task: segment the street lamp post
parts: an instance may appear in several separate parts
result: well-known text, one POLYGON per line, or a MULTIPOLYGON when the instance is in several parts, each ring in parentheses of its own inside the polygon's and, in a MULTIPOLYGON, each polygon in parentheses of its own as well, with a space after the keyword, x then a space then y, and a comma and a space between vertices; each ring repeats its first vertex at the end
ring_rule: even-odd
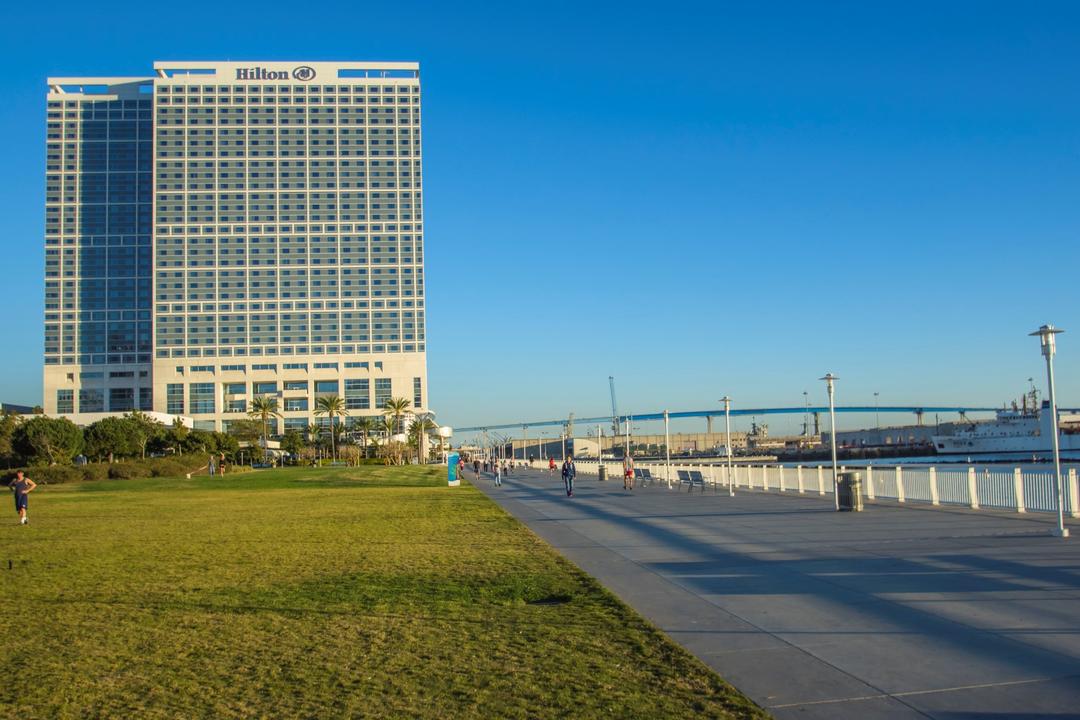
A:
POLYGON ((729 497, 733 497, 732 458, 733 451, 731 437, 730 410, 731 401, 730 397, 725 395, 722 399, 725 410, 726 442, 726 456, 727 474, 729 497))
POLYGON ((880 430, 879 407, 879 392, 874 392, 875 402, 875 416, 876 428, 880 430))
POLYGON ((1047 369, 1050 422, 1050 432, 1052 439, 1052 448, 1055 472, 1055 483, 1058 517, 1058 526, 1050 531, 1052 535, 1064 538, 1069 536, 1069 531, 1064 525, 1064 515, 1063 486, 1060 461, 1059 432, 1053 366, 1053 357, 1056 351, 1055 335, 1064 332, 1048 324, 1040 327, 1037 331, 1030 333, 1030 336, 1038 336, 1040 340, 1042 353, 1046 360, 1047 369))
POLYGON ((807 437, 811 436, 809 422, 809 407, 808 392, 803 390, 804 400, 804 422, 803 435, 807 437))
POLYGON ((834 493, 834 505, 836 510, 839 511, 838 484, 837 444, 834 397, 834 382, 838 378, 831 373, 827 373, 825 377, 819 378, 826 382, 829 404, 831 431, 831 454, 833 477, 834 493))
POLYGON ((669 489, 671 489, 671 480, 670 467, 671 463, 670 456, 670 441, 669 418, 669 413, 666 409, 663 413, 665 429, 665 451, 666 459, 665 476, 669 489))

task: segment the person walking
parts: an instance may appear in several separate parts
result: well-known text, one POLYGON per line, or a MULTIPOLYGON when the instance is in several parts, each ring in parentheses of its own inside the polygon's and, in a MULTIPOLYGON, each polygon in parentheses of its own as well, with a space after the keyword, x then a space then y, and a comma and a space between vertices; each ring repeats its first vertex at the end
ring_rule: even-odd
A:
POLYGON ((32 479, 25 477, 23 471, 17 471, 16 478, 9 484, 15 495, 15 505, 16 511, 19 516, 19 523, 23 525, 28 524, 28 517, 27 513, 28 503, 28 494, 38 486, 32 479))
POLYGON ((501 466, 497 460, 493 462, 494 484, 498 487, 502 485, 501 466))
POLYGON ((473 465, 474 472, 476 476, 478 482, 480 478, 480 470, 481 464, 479 458, 474 458, 473 465))
POLYGON ((623 464, 624 478, 624 490, 633 490, 634 482, 634 462, 631 454, 627 453, 624 458, 623 464))
POLYGON ((572 455, 568 455, 562 466, 561 472, 568 498, 573 496, 573 485, 576 474, 576 468, 573 460, 572 455))
POLYGON ((549 464, 548 468, 549 470, 549 474, 554 474, 554 473, 556 466, 555 460, 553 458, 549 458, 549 464))

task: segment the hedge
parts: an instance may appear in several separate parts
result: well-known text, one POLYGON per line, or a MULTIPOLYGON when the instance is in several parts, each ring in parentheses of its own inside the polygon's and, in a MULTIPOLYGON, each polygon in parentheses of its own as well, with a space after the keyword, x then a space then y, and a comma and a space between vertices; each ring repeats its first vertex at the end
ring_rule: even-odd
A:
MULTIPOLYGON (((206 472, 205 467, 206 462, 204 454, 194 455, 139 459, 114 463, 90 463, 83 465, 64 465, 23 467, 0 472, 0 481, 6 484, 13 480, 17 471, 21 470, 29 477, 39 484, 59 484, 72 482, 114 479, 130 479, 154 477, 181 477, 189 473, 206 472)), ((229 465, 227 469, 228 474, 250 471, 249 467, 229 465)))

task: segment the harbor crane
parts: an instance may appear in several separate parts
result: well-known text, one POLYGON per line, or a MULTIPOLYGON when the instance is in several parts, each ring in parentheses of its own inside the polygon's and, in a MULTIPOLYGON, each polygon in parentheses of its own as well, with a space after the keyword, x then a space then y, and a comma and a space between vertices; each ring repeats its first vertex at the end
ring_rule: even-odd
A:
POLYGON ((612 420, 613 436, 617 438, 620 434, 620 426, 619 415, 617 407, 615 388, 614 380, 613 376, 609 376, 609 382, 612 411, 612 420))

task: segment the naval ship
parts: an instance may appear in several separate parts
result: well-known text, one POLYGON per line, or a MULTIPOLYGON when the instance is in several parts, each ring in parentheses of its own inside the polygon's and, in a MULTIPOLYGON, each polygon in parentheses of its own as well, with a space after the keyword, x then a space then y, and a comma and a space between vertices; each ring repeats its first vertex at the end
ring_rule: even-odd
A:
MULTIPOLYGON (((1032 453, 1049 452, 1051 448, 1051 435, 1053 424, 1048 400, 1039 404, 1037 391, 1033 389, 1022 397, 1021 403, 1012 402, 1011 406, 997 411, 995 420, 973 423, 949 436, 933 436, 932 441, 937 454, 1032 453)), ((1059 408, 1058 429, 1060 450, 1065 451, 1080 451, 1080 410, 1063 410, 1059 408)))

